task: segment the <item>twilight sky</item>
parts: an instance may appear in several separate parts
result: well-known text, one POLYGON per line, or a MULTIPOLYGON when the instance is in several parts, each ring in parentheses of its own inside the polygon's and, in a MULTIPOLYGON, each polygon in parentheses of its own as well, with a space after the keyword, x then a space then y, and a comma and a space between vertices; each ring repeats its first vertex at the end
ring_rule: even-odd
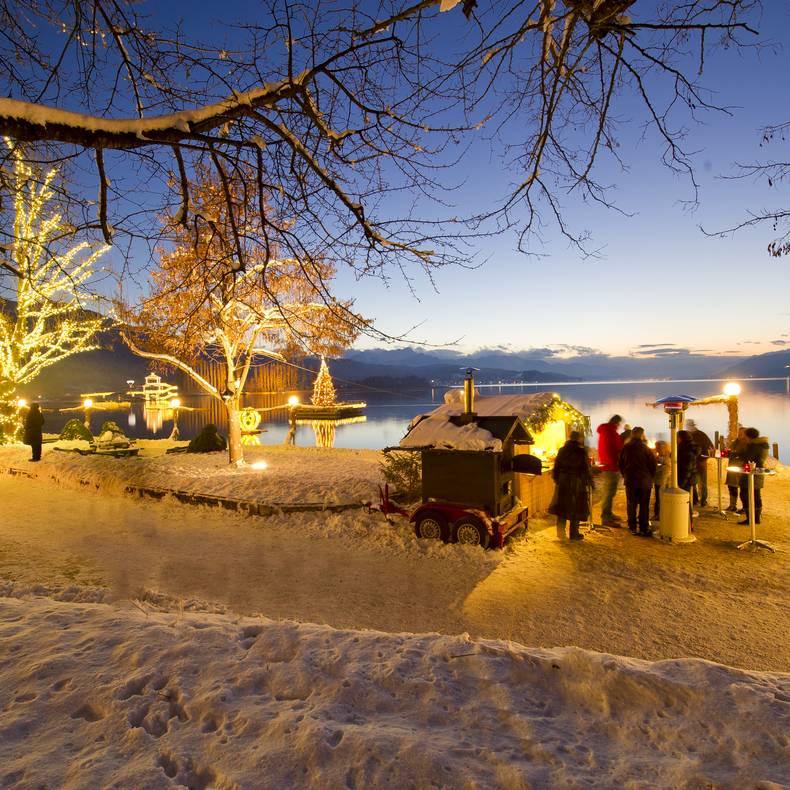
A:
MULTIPOLYGON (((764 179, 727 180, 735 164, 787 157, 785 141, 760 149, 760 127, 787 121, 790 101, 790 52, 790 5, 786 0, 765 0, 758 42, 775 45, 744 51, 707 49, 701 83, 711 91, 711 103, 730 106, 732 114, 705 112, 697 124, 681 115, 688 127, 686 151, 694 151, 700 201, 695 209, 686 204, 694 196, 690 182, 661 165, 662 148, 654 130, 644 131, 644 108, 630 93, 616 98, 612 111, 621 121, 618 154, 629 168, 626 172, 601 158, 596 180, 612 185, 608 197, 631 216, 585 203, 574 196, 560 196, 568 223, 574 231, 589 231, 595 256, 584 258, 549 224, 532 244, 530 257, 516 251, 516 237, 509 232, 477 242, 476 269, 444 268, 435 273, 434 285, 418 272, 414 274, 413 292, 396 275, 387 287, 379 280, 355 281, 350 272, 339 271, 335 291, 340 298, 354 298, 357 311, 375 319, 381 332, 431 344, 457 343, 458 351, 497 347, 513 350, 566 346, 570 355, 589 349, 613 355, 650 353, 651 347, 717 353, 753 354, 790 347, 790 258, 771 259, 765 250, 773 231, 768 224, 721 238, 704 236, 699 226, 714 232, 747 219, 748 212, 788 206, 790 193, 787 182, 770 188, 764 179)), ((506 194, 513 178, 503 163, 480 143, 452 178, 463 186, 446 197, 453 204, 447 214, 463 216, 484 210, 506 194)), ((197 0, 185 22, 205 40, 213 27, 253 20, 261 7, 252 0, 226 0, 220 13, 214 0, 197 0)), ((185 12, 147 4, 147 11, 172 18, 185 12)), ((446 14, 448 28, 465 24, 459 9, 446 14)), ((362 337, 356 347, 365 348, 382 344, 362 337)))
MULTIPOLYGON (((609 354, 644 353, 648 346, 688 348, 693 351, 750 354, 790 347, 790 259, 771 259, 765 251, 773 232, 768 224, 721 238, 709 238, 700 231, 726 228, 746 218, 749 212, 786 206, 790 198, 788 183, 769 188, 765 180, 725 180, 735 164, 786 157, 786 141, 761 150, 759 128, 786 120, 790 96, 790 5, 780 0, 767 0, 760 26, 760 40, 779 42, 779 46, 748 52, 723 51, 707 52, 702 82, 713 92, 713 101, 731 106, 732 115, 706 113, 701 124, 689 127, 687 149, 695 151, 701 203, 694 211, 683 204, 693 196, 689 182, 660 165, 661 148, 653 131, 642 137, 642 116, 632 97, 621 98, 614 107, 619 117, 635 120, 621 130, 619 153, 629 167, 627 174, 615 168, 599 170, 600 181, 614 184, 610 196, 630 217, 566 198, 563 202, 572 227, 589 230, 599 257, 583 259, 552 226, 546 227, 542 245, 534 245, 535 258, 515 252, 516 238, 508 234, 479 243, 479 270, 442 269, 435 278, 438 294, 424 278, 416 276, 417 298, 397 279, 385 290, 379 282, 358 283, 343 274, 338 279, 340 295, 354 297, 361 313, 376 318, 381 329, 396 335, 416 326, 409 338, 430 343, 458 342, 460 350, 499 346, 514 350, 561 345, 596 349, 609 354)), ((503 194, 509 182, 500 163, 483 155, 466 165, 467 186, 454 197, 460 213, 503 194)), ((365 347, 378 344, 364 339, 356 344, 365 347)))

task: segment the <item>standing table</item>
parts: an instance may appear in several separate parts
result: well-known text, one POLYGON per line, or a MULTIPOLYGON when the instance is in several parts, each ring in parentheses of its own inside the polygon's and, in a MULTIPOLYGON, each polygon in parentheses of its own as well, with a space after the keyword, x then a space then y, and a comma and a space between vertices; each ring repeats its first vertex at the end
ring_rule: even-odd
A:
POLYGON ((776 552, 774 546, 768 542, 756 539, 755 518, 754 493, 754 480, 755 476, 770 476, 776 473, 772 470, 752 467, 748 469, 741 467, 728 467, 728 471, 736 471, 748 477, 748 506, 749 525, 751 533, 750 539, 739 545, 738 549, 750 548, 753 550, 760 548, 764 548, 772 552, 776 552))
POLYGON ((729 460, 729 450, 724 450, 727 454, 726 456, 722 456, 720 451, 717 450, 715 457, 717 468, 717 484, 718 506, 717 510, 712 514, 728 520, 728 513, 722 507, 722 471, 724 464, 724 462, 729 460))

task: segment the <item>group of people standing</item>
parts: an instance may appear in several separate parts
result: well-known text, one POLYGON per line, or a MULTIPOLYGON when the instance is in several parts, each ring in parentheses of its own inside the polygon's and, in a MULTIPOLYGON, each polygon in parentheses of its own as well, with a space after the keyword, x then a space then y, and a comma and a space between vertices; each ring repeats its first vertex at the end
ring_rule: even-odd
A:
MULTIPOLYGON (((621 475, 625 486, 628 529, 635 535, 651 536, 650 501, 653 495, 653 520, 660 519, 661 489, 669 487, 671 479, 671 460, 669 443, 657 440, 654 450, 647 445, 644 428, 625 426, 621 432, 622 418, 616 414, 597 428, 598 438, 598 467, 601 479, 601 519, 603 526, 623 527, 621 518, 614 513, 612 508, 621 475)), ((557 456, 554 467, 555 494, 548 511, 557 517, 557 536, 564 539, 567 522, 570 540, 582 540, 579 524, 590 519, 593 481, 590 461, 581 432, 573 431, 557 456)), ((705 507, 708 501, 707 460, 715 455, 713 441, 689 419, 685 429, 677 432, 677 485, 690 493, 690 505, 705 507)), ((741 465, 748 462, 758 467, 763 467, 768 454, 768 441, 754 428, 741 429, 731 451, 731 464, 741 465)), ((727 481, 730 497, 729 511, 736 511, 738 493, 742 502, 743 525, 749 520, 748 477, 736 472, 728 472, 727 481)), ((759 475, 755 480, 755 521, 759 524, 762 507, 761 493, 763 478, 759 475)))
MULTIPOLYGON (((730 457, 730 465, 735 466, 742 466, 747 463, 756 468, 764 467, 769 451, 768 439, 760 436, 759 432, 756 428, 739 426, 737 437, 731 448, 730 457)), ((739 493, 742 507, 739 512, 743 514, 744 518, 739 524, 749 524, 749 516, 748 476, 735 471, 728 471, 726 480, 729 496, 729 505, 726 510, 733 512, 737 511, 737 502, 739 493)), ((754 475, 754 519, 756 524, 760 524, 762 508, 762 491, 764 480, 763 475, 754 475)))

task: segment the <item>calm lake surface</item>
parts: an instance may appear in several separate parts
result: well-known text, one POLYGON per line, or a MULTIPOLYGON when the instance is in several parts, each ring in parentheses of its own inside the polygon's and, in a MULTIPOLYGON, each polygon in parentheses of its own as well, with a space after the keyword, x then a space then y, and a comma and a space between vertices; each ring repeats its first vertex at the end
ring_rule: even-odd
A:
MULTIPOLYGON (((668 395, 688 395, 700 398, 720 394, 724 382, 709 380, 679 381, 554 384, 478 386, 481 396, 514 393, 555 392, 590 417, 593 428, 590 444, 595 442, 595 427, 616 412, 631 426, 642 425, 651 438, 668 438, 668 420, 663 411, 645 405, 668 395)), ((314 428, 311 423, 297 426, 296 445, 313 446, 319 441, 333 441, 335 448, 380 448, 397 445, 413 417, 431 410, 441 403, 446 387, 419 393, 400 394, 377 391, 342 391, 338 398, 344 401, 363 400, 367 402, 364 421, 314 428)), ((773 442, 779 442, 780 458, 790 460, 790 378, 767 380, 748 379, 739 381, 742 391, 739 400, 740 423, 757 428, 773 442)), ((103 420, 112 418, 131 436, 142 438, 167 438, 174 422, 172 410, 145 410, 141 402, 134 402, 131 408, 113 412, 93 411, 90 417, 92 431, 97 432, 103 420)), ((182 403, 192 411, 182 409, 177 417, 182 440, 192 438, 208 422, 216 422, 224 432, 224 421, 218 404, 205 396, 181 395, 182 403)), ((280 444, 288 434, 287 413, 281 406, 285 399, 278 396, 252 394, 244 404, 265 410, 259 437, 260 444, 280 444)), ((690 407, 687 413, 712 439, 716 429, 726 435, 727 411, 725 405, 690 407)), ((83 416, 81 412, 64 414, 56 411, 59 406, 74 404, 45 404, 45 432, 58 432, 68 418, 83 416)), ((303 402, 309 402, 309 393, 300 393, 303 402)))

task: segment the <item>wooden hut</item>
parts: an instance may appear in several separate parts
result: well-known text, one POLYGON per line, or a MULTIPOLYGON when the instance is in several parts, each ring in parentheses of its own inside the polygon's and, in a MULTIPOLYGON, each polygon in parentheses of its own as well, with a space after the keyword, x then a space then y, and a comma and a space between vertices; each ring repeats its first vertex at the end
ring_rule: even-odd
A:
POLYGON ((490 438, 482 440, 479 447, 472 446, 478 433, 467 428, 466 435, 452 430, 447 423, 463 415, 466 408, 464 390, 452 390, 445 395, 445 403, 429 414, 416 417, 401 443, 401 447, 419 447, 433 444, 433 450, 423 452, 423 499, 431 496, 440 479, 454 474, 459 479, 458 487, 465 487, 479 495, 476 487, 496 485, 509 487, 508 497, 515 498, 534 515, 547 509, 553 495, 554 486, 550 473, 537 476, 517 471, 519 464, 514 459, 523 454, 532 454, 541 460, 544 469, 549 470, 559 449, 565 442, 571 430, 589 431, 589 419, 556 393, 543 392, 473 398, 475 419, 474 426, 490 434, 490 438), (498 476, 489 471, 477 483, 477 468, 487 463, 507 467, 511 470, 498 476), (486 457, 485 452, 501 446, 498 462, 486 457), (476 460, 464 459, 464 455, 478 449, 476 460), (452 449, 458 457, 450 461, 445 456, 452 449), (494 427, 496 434, 484 426, 494 427), (521 427, 515 428, 515 419, 521 427))

